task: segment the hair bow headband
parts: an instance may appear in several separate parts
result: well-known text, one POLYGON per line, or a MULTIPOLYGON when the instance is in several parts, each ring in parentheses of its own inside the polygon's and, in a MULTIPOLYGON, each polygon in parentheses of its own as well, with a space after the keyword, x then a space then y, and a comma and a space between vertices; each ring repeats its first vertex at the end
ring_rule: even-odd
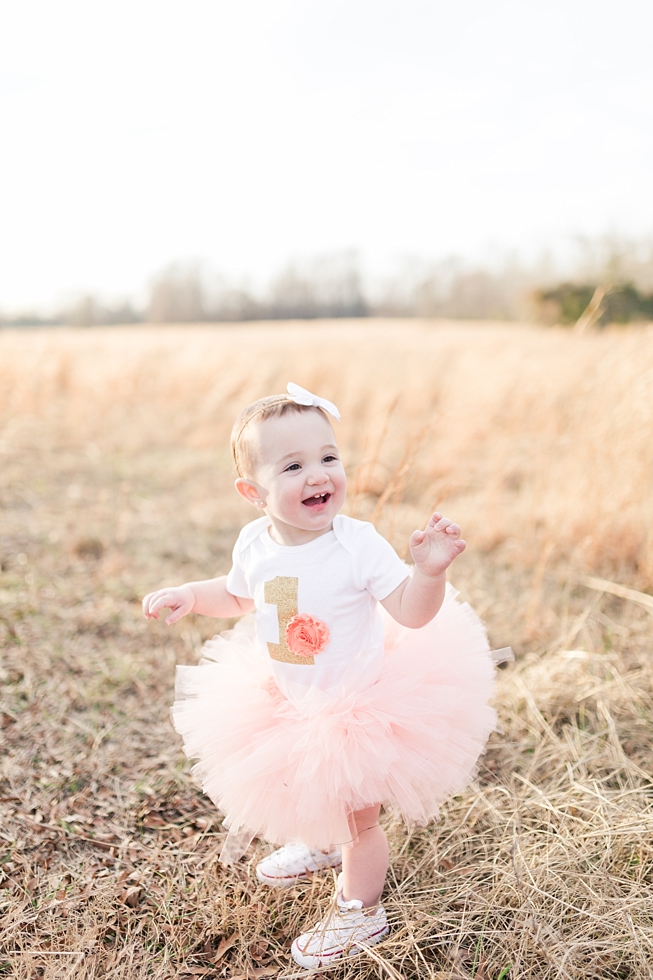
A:
POLYGON ((291 382, 287 384, 287 391, 291 400, 300 405, 316 407, 322 409, 339 421, 341 417, 338 409, 333 403, 314 394, 298 385, 291 382))

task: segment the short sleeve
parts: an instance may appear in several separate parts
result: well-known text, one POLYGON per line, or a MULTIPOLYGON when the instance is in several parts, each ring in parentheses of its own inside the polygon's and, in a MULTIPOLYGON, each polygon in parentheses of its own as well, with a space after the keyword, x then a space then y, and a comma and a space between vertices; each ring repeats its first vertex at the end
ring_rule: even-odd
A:
POLYGON ((355 577, 360 588, 364 588, 378 601, 383 601, 410 575, 409 567, 401 560, 392 546, 368 523, 363 523, 357 536, 355 560, 355 577))
POLYGON ((232 566, 227 576, 226 585, 227 591, 233 595, 242 598, 251 598, 246 580, 242 556, 242 531, 234 546, 232 554, 232 566))

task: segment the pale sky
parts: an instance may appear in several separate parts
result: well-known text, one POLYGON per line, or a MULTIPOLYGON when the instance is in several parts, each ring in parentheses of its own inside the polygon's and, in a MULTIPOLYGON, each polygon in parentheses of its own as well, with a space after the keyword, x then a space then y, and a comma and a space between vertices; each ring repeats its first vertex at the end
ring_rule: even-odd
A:
POLYGON ((453 254, 475 258, 508 248, 529 254, 542 247, 563 251, 575 235, 598 236, 610 231, 639 239, 653 234, 653 69, 652 64, 653 4, 645 0, 266 0, 0 0, 0 309, 45 305, 80 290, 113 297, 138 293, 152 274, 173 260, 200 261, 227 274, 262 281, 292 259, 357 247, 367 269, 380 272, 410 253, 434 260, 453 254))

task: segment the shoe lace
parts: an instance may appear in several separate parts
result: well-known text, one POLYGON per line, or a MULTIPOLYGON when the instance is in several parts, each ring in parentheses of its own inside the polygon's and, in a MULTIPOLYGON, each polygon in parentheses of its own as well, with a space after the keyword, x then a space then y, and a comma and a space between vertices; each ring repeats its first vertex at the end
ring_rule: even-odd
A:
MULTIPOLYGON (((368 914, 374 914, 376 911, 376 907, 370 910, 366 909, 348 908, 348 903, 338 900, 343 898, 337 888, 337 879, 335 875, 336 887, 324 917, 314 928, 312 931, 314 938, 324 938, 330 930, 338 932, 347 925, 346 919, 356 913, 368 914)), ((360 945, 360 940, 356 940, 357 945, 360 945)))

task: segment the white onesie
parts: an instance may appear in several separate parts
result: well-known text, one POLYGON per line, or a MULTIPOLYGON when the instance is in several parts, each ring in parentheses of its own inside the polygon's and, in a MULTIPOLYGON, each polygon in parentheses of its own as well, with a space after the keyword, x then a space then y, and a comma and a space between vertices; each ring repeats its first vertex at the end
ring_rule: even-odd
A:
POLYGON ((254 521, 242 528, 233 551, 233 566, 227 578, 227 589, 232 595, 254 599, 259 640, 271 660, 275 680, 286 697, 298 707, 324 699, 314 698, 320 691, 328 698, 366 688, 378 678, 383 658, 383 627, 376 604, 391 594, 409 574, 409 569, 386 540, 369 523, 338 515, 333 521, 333 530, 301 546, 278 545, 269 534, 270 522, 267 516, 254 521), (306 614, 323 622, 329 629, 329 640, 324 649, 313 657, 297 657, 289 649, 285 639, 285 625, 296 614, 306 614))

